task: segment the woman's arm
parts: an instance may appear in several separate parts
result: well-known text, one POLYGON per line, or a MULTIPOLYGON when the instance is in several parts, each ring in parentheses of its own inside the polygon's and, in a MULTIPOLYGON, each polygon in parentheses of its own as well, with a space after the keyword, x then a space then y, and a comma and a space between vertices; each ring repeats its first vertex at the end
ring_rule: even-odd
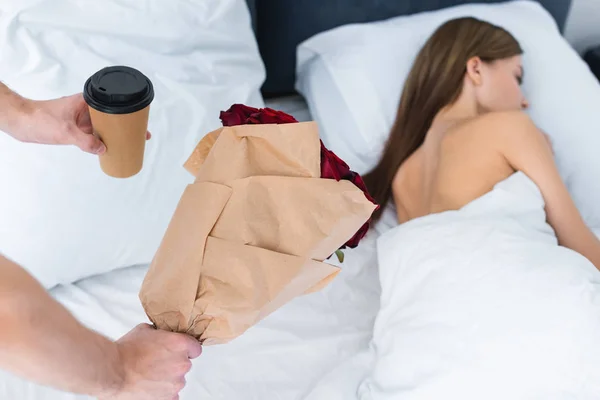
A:
POLYGON ((554 160, 552 148, 546 136, 540 131, 526 114, 519 112, 497 114, 491 117, 498 120, 490 122, 497 132, 495 136, 499 141, 498 145, 502 153, 510 165, 516 170, 524 172, 536 183, 542 193, 546 206, 547 221, 554 228, 560 245, 571 249, 583 255, 600 270, 600 241, 586 225, 581 216, 560 175, 554 160))

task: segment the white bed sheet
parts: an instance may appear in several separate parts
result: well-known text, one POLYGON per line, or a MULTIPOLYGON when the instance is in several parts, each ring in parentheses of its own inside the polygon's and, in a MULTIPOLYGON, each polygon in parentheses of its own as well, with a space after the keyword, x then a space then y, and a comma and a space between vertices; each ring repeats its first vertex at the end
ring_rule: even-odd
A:
MULTIPOLYGON (((237 339, 225 345, 205 347, 203 355, 196 360, 187 378, 188 383, 181 396, 181 400, 225 399, 229 400, 278 399, 293 400, 305 399, 309 394, 328 373, 367 349, 371 338, 375 315, 379 308, 380 288, 376 264, 375 243, 377 232, 373 231, 366 237, 358 248, 346 251, 346 259, 341 272, 331 285, 322 291, 296 299, 271 315, 237 339)), ((86 325, 112 338, 118 338, 138 323, 148 321, 137 297, 139 288, 146 271, 147 266, 135 266, 88 279, 74 284, 57 287, 50 293, 86 325)), ((60 392, 29 383, 5 373, 0 373, 0 398, 24 400, 80 400, 89 398, 60 392)), ((355 383, 350 379, 347 387, 352 387, 355 383)))

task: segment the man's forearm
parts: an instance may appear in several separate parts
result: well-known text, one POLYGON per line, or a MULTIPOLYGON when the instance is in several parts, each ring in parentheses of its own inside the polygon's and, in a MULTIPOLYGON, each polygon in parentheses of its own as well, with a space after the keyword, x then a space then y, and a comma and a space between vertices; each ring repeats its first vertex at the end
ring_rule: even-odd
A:
POLYGON ((5 132, 12 136, 19 130, 19 127, 22 123, 23 117, 32 111, 33 102, 21 96, 14 92, 4 84, 0 82, 0 130, 5 132))
POLYGON ((0 255, 0 369, 4 369, 44 385, 49 385, 67 391, 98 396, 119 388, 123 383, 123 372, 120 365, 117 345, 104 337, 89 330, 76 321, 69 312, 51 297, 38 282, 19 266, 0 255))

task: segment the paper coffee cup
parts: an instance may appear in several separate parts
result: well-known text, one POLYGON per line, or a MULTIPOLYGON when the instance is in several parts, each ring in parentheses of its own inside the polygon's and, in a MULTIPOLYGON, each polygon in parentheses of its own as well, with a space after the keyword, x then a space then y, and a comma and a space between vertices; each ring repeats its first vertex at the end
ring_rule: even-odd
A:
POLYGON ((153 84, 146 76, 136 69, 124 66, 111 66, 97 72, 86 81, 83 92, 84 98, 88 105, 94 132, 104 143, 107 151, 99 157, 102 170, 109 176, 120 178, 126 178, 137 174, 142 169, 143 163, 150 106, 154 96, 153 84))

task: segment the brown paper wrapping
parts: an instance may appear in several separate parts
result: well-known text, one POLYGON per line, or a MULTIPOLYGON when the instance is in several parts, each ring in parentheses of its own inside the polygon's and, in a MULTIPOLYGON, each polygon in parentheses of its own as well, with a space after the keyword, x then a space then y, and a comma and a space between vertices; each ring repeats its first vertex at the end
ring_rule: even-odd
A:
POLYGON ((247 125, 221 128, 205 136, 184 165, 197 179, 187 187, 182 196, 141 288, 140 299, 149 318, 160 329, 188 333, 208 345, 228 342, 297 296, 322 289, 337 275, 339 268, 323 262, 350 238, 370 217, 375 207, 354 184, 348 181, 338 181, 320 178, 320 144, 316 122, 276 125, 247 125))

